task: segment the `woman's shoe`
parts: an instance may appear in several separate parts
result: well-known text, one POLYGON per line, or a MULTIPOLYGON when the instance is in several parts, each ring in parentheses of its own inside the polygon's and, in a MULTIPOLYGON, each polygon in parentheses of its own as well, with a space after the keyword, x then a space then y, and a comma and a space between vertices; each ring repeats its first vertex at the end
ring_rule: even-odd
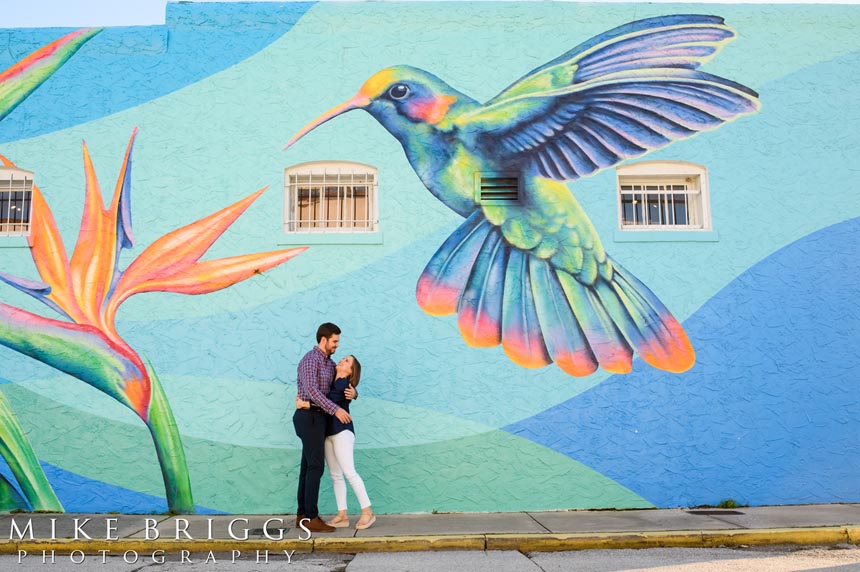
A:
POLYGON ((376 518, 375 514, 371 516, 370 520, 365 523, 360 522, 360 521, 356 524, 355 529, 358 530, 362 530, 366 529, 370 527, 375 523, 376 519, 376 518))
POLYGON ((337 518, 334 518, 327 521, 326 522, 327 525, 337 528, 342 528, 349 527, 349 519, 337 520, 337 518))

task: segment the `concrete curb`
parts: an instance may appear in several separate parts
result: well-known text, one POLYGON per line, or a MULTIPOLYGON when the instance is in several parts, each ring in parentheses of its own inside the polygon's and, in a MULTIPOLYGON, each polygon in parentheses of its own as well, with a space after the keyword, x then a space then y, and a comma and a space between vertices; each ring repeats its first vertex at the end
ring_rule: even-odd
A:
POLYGON ((789 544, 796 545, 813 545, 860 544, 860 527, 834 527, 641 532, 554 534, 550 533, 449 535, 430 535, 334 538, 316 537, 308 541, 292 540, 275 541, 263 540, 161 540, 147 541, 134 539, 113 541, 95 540, 90 541, 56 540, 0 541, 0 554, 17 554, 21 549, 32 555, 53 551, 61 555, 78 551, 91 555, 107 552, 114 555, 132 551, 144 554, 160 551, 178 553, 184 550, 192 553, 240 551, 244 553, 267 550, 271 552, 294 551, 301 553, 316 552, 340 552, 344 553, 429 551, 442 550, 516 550, 523 553, 534 552, 597 549, 633 549, 667 547, 690 547, 711 548, 721 546, 789 544))
MULTIPOLYGON (((524 535, 487 535, 487 550, 517 550, 521 552, 537 552, 606 549, 633 549, 675 547, 698 548, 710 548, 722 546, 791 544, 796 545, 833 545, 851 542, 848 529, 844 527, 809 528, 701 531, 677 531, 610 533, 540 534, 524 535)), ((853 543, 860 543, 858 537, 853 543)))
POLYGON ((411 536, 381 537, 321 538, 316 536, 313 540, 313 551, 354 553, 361 552, 399 552, 441 550, 486 550, 486 535, 476 535, 411 536))

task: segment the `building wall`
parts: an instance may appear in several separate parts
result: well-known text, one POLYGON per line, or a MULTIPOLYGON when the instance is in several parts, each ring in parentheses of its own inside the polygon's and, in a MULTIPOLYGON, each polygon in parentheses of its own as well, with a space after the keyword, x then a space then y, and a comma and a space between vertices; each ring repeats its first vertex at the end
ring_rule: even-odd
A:
MULTIPOLYGON (((290 248, 302 243, 283 233, 283 169, 308 160, 348 160, 378 167, 380 233, 369 245, 336 238, 319 239, 290 261, 224 290, 197 296, 150 292, 125 301, 116 321, 119 334, 156 370, 178 425, 198 512, 287 513, 294 510, 300 448, 291 421, 297 361, 312 347, 317 324, 332 320, 344 330, 338 355, 355 354, 365 367, 355 406, 356 462, 378 513, 692 506, 730 499, 753 505, 859 501, 856 484, 860 469, 857 335, 860 330, 860 222, 854 188, 860 93, 860 11, 854 6, 521 3, 329 3, 307 4, 170 4, 165 26, 106 29, 93 37, 0 122, 0 153, 33 173, 70 251, 82 219, 85 183, 79 144, 85 139, 104 193, 109 195, 129 137, 137 126, 131 180, 135 247, 120 255, 121 267, 158 238, 267 186, 267 190, 209 251, 210 258, 290 248), (509 360, 501 347, 475 348, 463 343, 455 316, 430 316, 416 304, 415 285, 429 259, 464 219, 425 190, 396 139, 369 115, 358 110, 330 121, 282 152, 283 145, 314 117, 354 95, 368 77, 388 66, 405 63, 431 72, 482 103, 528 72, 590 38, 621 24, 653 16, 692 13, 721 15, 738 36, 702 69, 758 91, 762 109, 689 139, 676 141, 644 158, 698 163, 708 168, 714 232, 705 240, 632 240, 618 229, 614 168, 568 183, 613 259, 645 283, 681 322, 697 355, 692 369, 674 374, 634 359, 631 373, 571 376, 554 365, 530 370, 509 360)), ((166 510, 164 481, 147 427, 134 410, 76 378, 6 347, 0 347, 0 386, 66 512, 142 512, 166 510)), ((0 30, 0 70, 72 30, 0 30)), ((37 279, 24 238, 0 238, 0 272, 37 279)), ((47 316, 50 311, 8 286, 0 295, 4 303, 47 316)), ((331 487, 326 476, 321 506, 333 510, 331 487)), ((15 484, 10 468, 0 461, 0 473, 15 484)))

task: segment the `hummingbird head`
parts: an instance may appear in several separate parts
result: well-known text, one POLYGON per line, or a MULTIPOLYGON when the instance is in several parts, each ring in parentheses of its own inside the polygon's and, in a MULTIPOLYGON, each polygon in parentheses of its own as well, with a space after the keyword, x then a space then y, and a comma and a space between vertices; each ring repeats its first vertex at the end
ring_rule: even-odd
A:
POLYGON ((348 111, 356 109, 364 109, 382 124, 385 128, 405 144, 409 136, 415 133, 415 128, 420 125, 434 129, 440 128, 450 110, 462 100, 472 101, 432 74, 420 69, 409 66, 396 66, 381 70, 369 78, 352 98, 328 111, 301 129, 286 145, 285 150, 306 134, 320 125, 348 111))

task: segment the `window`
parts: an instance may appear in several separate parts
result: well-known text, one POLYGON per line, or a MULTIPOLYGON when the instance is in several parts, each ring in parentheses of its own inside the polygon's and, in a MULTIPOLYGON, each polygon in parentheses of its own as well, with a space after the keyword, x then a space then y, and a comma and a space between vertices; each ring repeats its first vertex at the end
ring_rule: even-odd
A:
POLYGON ((285 212, 284 233, 352 233, 373 232, 378 230, 377 201, 377 170, 367 165, 348 162, 314 162, 294 166, 285 170, 285 212))
POLYGON ((33 172, 4 167, 0 167, 0 236, 25 236, 29 234, 30 225, 33 179, 33 172))
POLYGON ((707 171, 704 167, 690 163, 659 161, 650 161, 625 166, 617 169, 617 179, 619 214, 619 226, 621 230, 710 231, 711 225, 708 198, 707 171))

